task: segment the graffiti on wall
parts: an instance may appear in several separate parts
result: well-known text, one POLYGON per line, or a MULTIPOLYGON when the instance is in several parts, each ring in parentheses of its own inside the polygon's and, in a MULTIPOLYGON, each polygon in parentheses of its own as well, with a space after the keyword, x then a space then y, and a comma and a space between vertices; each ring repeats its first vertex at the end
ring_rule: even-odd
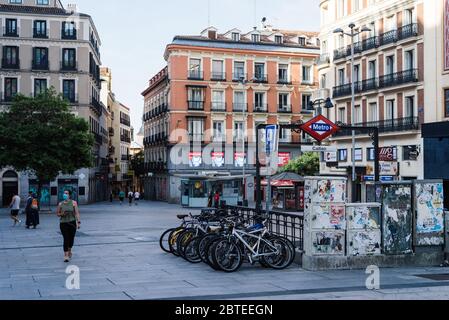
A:
POLYGON ((344 230, 346 229, 345 206, 343 205, 336 205, 320 204, 313 206, 312 229, 327 229, 344 230))
POLYGON ((412 238, 413 234, 412 221, 412 208, 411 203, 412 189, 411 185, 401 184, 396 184, 394 185, 384 185, 382 194, 383 196, 383 236, 384 250, 385 254, 398 255, 412 253, 412 238))
POLYGON ((323 231, 324 232, 313 232, 312 235, 313 244, 312 245, 313 255, 344 255, 345 241, 345 231, 335 231, 331 232, 331 231, 327 232, 323 231))
POLYGON ((418 246, 435 245, 444 245, 444 200, 443 183, 434 183, 416 182, 415 185, 416 230, 416 243, 418 246))

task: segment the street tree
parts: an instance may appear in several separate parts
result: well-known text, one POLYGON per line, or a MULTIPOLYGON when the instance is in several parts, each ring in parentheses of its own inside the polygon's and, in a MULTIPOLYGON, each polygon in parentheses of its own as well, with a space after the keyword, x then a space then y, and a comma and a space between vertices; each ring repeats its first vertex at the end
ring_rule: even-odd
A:
POLYGON ((38 182, 38 196, 40 200, 43 182, 52 181, 60 174, 71 174, 80 169, 92 166, 92 147, 95 140, 89 130, 89 123, 73 114, 67 101, 52 88, 35 97, 28 97, 21 95, 16 96, 11 106, 0 112, 0 168, 9 166, 20 172, 25 172, 36 177, 38 182))
POLYGON ((302 155, 302 156, 295 159, 291 161, 285 166, 280 170, 283 172, 292 172, 298 174, 302 176, 314 176, 319 174, 320 168, 320 164, 319 157, 318 153, 309 152, 302 155))

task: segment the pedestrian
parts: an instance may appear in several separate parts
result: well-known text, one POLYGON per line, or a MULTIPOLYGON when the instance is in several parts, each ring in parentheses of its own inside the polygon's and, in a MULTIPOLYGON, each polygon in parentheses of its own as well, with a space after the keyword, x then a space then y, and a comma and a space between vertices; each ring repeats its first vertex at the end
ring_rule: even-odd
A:
POLYGON ((111 190, 110 195, 110 201, 112 204, 113 200, 113 193, 111 190))
POLYGON ((14 222, 13 228, 14 227, 18 224, 22 224, 22 222, 19 218, 20 206, 21 199, 20 199, 19 195, 15 194, 12 199, 12 200, 10 204, 11 214, 11 218, 14 222))
POLYGON ((134 197, 134 193, 130 190, 128 194, 129 206, 132 206, 133 199, 134 197))
POLYGON ((139 192, 137 190, 134 194, 134 198, 135 204, 137 207, 140 200, 140 196, 141 196, 139 192))
POLYGON ((208 208, 212 208, 213 207, 214 197, 215 194, 213 190, 211 190, 211 191, 208 198, 208 208))
POLYGON ((29 193, 29 198, 28 196, 25 212, 26 210, 26 228, 29 229, 31 228, 36 229, 39 224, 39 203, 37 197, 38 196, 31 191, 29 193))
POLYGON ((218 210, 220 203, 220 194, 218 190, 217 190, 214 197, 215 204, 215 208, 217 208, 218 210))
POLYGON ((77 202, 71 199, 72 195, 71 191, 65 190, 63 197, 63 201, 58 205, 57 212, 58 217, 60 217, 60 230, 64 240, 63 246, 64 252, 64 262, 68 263, 73 256, 72 250, 74 245, 75 238, 77 230, 80 229, 81 224, 79 208, 77 202))
POLYGON ((124 201, 125 196, 125 192, 124 191, 120 191, 119 194, 120 205, 122 205, 124 201))

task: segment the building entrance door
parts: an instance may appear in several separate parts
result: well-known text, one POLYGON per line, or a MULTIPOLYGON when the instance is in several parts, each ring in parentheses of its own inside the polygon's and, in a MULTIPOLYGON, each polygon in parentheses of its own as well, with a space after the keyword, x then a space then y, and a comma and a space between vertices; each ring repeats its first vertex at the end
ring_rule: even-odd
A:
POLYGON ((8 207, 11 202, 13 196, 17 194, 18 194, 18 175, 13 171, 8 171, 3 174, 2 192, 2 206, 4 207, 8 207))

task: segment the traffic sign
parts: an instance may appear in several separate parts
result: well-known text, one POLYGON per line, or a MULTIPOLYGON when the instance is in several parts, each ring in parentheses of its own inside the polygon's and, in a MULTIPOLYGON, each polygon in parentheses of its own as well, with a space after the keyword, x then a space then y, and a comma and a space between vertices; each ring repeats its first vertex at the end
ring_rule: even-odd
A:
POLYGON ((340 128, 331 121, 323 116, 324 115, 319 115, 302 126, 301 129, 312 137, 319 142, 320 142, 331 136, 337 132, 340 128))

